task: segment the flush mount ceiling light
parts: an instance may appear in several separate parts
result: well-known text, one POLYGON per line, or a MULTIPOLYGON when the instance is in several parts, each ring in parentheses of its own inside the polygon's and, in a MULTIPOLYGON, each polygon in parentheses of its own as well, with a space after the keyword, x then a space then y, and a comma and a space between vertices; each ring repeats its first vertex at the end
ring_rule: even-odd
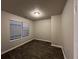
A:
POLYGON ((39 15, 41 13, 37 12, 34 12, 35 15, 39 15))
POLYGON ((34 9, 31 13, 32 17, 38 17, 36 18, 41 17, 43 16, 42 12, 38 9, 34 9))

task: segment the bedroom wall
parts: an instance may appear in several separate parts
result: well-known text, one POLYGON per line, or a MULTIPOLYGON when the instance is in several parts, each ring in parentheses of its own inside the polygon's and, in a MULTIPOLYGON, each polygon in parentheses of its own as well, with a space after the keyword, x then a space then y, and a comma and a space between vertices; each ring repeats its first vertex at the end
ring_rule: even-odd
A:
POLYGON ((78 0, 74 0, 74 59, 78 59, 78 0))
POLYGON ((50 19, 46 19, 34 21, 34 31, 35 35, 34 35, 36 39, 38 39, 51 42, 52 44, 53 46, 53 44, 57 45, 61 45, 62 44, 61 33, 61 16, 59 15, 54 15, 56 16, 51 16, 51 18, 50 19))
POLYGON ((10 51, 9 50, 14 48, 24 43, 24 42, 28 42, 28 41, 32 40, 33 36, 33 21, 32 21, 28 19, 23 18, 19 16, 17 16, 13 14, 3 11, 1 13, 1 31, 2 29, 1 34, 2 38, 1 39, 1 49, 2 53, 5 53, 6 51, 10 51), (26 23, 30 26, 30 32, 29 36, 21 38, 17 40, 11 41, 10 38, 10 27, 9 22, 11 19, 15 19, 13 20, 18 21, 26 23))
POLYGON ((42 19, 44 20, 40 20, 34 21, 34 34, 35 32, 34 36, 35 38, 41 40, 45 41, 49 41, 50 42, 51 41, 50 37, 51 39, 50 34, 50 25, 51 27, 50 20, 52 19, 42 19))
POLYGON ((62 33, 63 45, 64 49, 67 59, 73 59, 74 51, 74 1, 72 0, 68 0, 63 11, 62 16, 62 33))
POLYGON ((61 47, 62 43, 61 32, 61 15, 57 15, 55 16, 51 16, 51 37, 52 43, 56 45, 60 45, 61 47))

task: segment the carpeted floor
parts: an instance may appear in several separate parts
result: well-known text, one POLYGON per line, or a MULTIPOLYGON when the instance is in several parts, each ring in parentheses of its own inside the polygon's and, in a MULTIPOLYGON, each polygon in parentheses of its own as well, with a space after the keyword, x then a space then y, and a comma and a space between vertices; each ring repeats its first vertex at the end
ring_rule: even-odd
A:
POLYGON ((52 44, 50 42, 46 42, 38 40, 32 40, 32 41, 21 46, 13 50, 6 53, 1 56, 1 59, 64 59, 64 58, 61 48, 58 48, 50 45, 52 44))

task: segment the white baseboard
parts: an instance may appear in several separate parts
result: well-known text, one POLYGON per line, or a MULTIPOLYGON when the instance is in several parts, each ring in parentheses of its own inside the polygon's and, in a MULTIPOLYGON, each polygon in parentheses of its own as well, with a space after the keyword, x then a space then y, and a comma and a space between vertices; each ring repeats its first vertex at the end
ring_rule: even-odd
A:
POLYGON ((53 46, 57 47, 62 48, 62 46, 53 44, 50 45, 53 46))
POLYGON ((63 47, 59 45, 51 44, 51 46, 53 46, 61 48, 65 59, 67 59, 64 51, 63 47))
POLYGON ((7 50, 3 52, 1 52, 1 55, 6 53, 16 48, 25 44, 26 43, 30 42, 32 39, 31 39, 29 40, 28 40, 18 45, 7 50))
POLYGON ((52 42, 50 40, 40 39, 35 39, 38 40, 45 41, 48 42, 52 42))
POLYGON ((65 59, 67 59, 64 51, 63 47, 61 48, 65 59))

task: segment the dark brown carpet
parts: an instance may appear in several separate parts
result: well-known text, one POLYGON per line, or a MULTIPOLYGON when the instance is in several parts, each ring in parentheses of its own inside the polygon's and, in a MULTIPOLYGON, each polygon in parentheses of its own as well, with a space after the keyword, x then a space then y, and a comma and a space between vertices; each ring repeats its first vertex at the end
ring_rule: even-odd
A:
POLYGON ((13 50, 6 53, 1 56, 1 59, 64 59, 64 58, 61 48, 58 48, 50 45, 52 44, 50 42, 46 42, 37 40, 32 40, 32 41, 21 46, 13 50))

